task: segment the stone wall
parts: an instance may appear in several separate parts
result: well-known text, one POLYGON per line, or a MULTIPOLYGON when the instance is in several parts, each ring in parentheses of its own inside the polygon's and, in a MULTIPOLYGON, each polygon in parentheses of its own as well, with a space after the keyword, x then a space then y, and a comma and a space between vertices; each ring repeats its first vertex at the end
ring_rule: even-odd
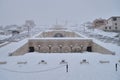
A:
POLYGON ((96 52, 104 54, 114 54, 114 53, 107 49, 103 47, 96 43, 95 43, 90 39, 83 39, 77 38, 73 39, 73 38, 68 39, 70 38, 66 39, 61 39, 55 38, 57 39, 51 38, 52 39, 48 38, 43 39, 45 38, 41 39, 31 39, 27 42, 29 43, 27 43, 18 49, 14 52, 11 54, 15 56, 20 55, 22 55, 29 52, 30 48, 29 50, 29 47, 33 47, 34 48, 34 52, 45 53, 81 53, 88 50, 87 48, 91 46, 91 48, 92 52, 96 52))
POLYGON ((87 47, 91 45, 92 44, 92 40, 90 39, 32 39, 30 40, 29 41, 29 47, 34 47, 35 51, 42 53, 62 53, 75 52, 79 52, 86 51, 87 47))
POLYGON ((58 33, 63 35, 63 37, 81 37, 79 35, 73 32, 65 31, 47 31, 49 32, 44 32, 39 35, 38 37, 55 37, 56 33, 57 35, 58 33))
POLYGON ((111 54, 113 55, 116 54, 111 51, 103 47, 96 43, 94 43, 93 42, 92 47, 93 52, 98 52, 102 54, 111 54))
POLYGON ((11 54, 12 55, 17 56, 18 55, 22 55, 26 53, 28 53, 28 43, 25 44, 21 47, 16 50, 16 51, 11 54))

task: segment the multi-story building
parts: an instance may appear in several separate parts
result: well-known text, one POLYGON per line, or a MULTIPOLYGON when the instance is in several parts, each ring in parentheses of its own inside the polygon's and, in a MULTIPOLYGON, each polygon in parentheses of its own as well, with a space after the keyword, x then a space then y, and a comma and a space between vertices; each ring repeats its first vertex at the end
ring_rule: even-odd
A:
POLYGON ((113 16, 115 17, 111 17, 107 20, 107 24, 103 26, 101 26, 101 30, 102 29, 106 31, 112 31, 119 32, 120 30, 120 16, 113 16))

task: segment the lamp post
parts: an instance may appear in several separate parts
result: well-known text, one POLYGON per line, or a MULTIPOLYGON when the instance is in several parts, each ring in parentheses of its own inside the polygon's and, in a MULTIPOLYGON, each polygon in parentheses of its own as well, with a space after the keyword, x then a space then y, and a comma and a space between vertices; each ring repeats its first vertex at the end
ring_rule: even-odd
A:
POLYGON ((41 45, 38 45, 39 53, 40 51, 41 45))
POLYGON ((60 50, 60 54, 62 51, 62 45, 59 45, 60 50))
POLYGON ((66 72, 68 72, 68 64, 66 64, 66 72))
POLYGON ((83 45, 80 45, 81 49, 81 53, 83 50, 83 45))
POLYGON ((70 45, 71 52, 72 54, 72 51, 73 45, 70 45))
POLYGON ((49 53, 51 53, 51 49, 52 45, 48 45, 49 49, 49 53))

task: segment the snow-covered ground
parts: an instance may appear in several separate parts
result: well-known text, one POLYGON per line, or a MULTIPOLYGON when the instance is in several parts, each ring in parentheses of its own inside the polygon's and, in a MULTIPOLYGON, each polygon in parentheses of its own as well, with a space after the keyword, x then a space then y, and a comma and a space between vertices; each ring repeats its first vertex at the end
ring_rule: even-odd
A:
POLYGON ((94 38, 101 41, 105 43, 111 43, 115 45, 120 45, 120 37, 118 37, 119 33, 120 32, 108 32, 96 29, 89 29, 86 27, 82 26, 80 27, 72 28, 70 29, 76 32, 78 32, 88 37, 93 38, 94 38))
POLYGON ((1 40, 11 37, 11 35, 0 35, 0 40, 1 40))
POLYGON ((95 29, 94 30, 86 29, 86 31, 91 32, 89 33, 96 35, 94 34, 106 36, 112 38, 113 38, 119 33, 111 32, 106 32, 101 30, 95 29))
MULTIPOLYGON (((6 42, 17 42, 26 38, 28 38, 28 31, 25 30, 25 31, 21 32, 21 33, 13 36, 12 35, 8 35, 6 36, 6 35, 0 35, 0 43, 2 45, 1 43, 4 43, 5 44, 6 42), (4 42, 5 42, 5 43, 4 42)), ((41 31, 43 31, 49 28, 47 28, 43 26, 37 26, 31 29, 31 30, 29 31, 29 37, 32 37, 33 35, 36 35, 37 33, 40 33, 41 31), (42 27, 43 27, 43 28, 42 27)))
POLYGON ((16 57, 13 57, 1 58, 0 61, 4 61, 8 62, 5 64, 1 64, 0 67, 0 76, 1 80, 38 80, 75 80, 120 80, 120 66, 118 66, 118 71, 116 71, 115 66, 116 63, 120 64, 118 61, 120 59, 115 56, 111 55, 104 55, 96 53, 90 53, 86 52, 82 54, 83 53, 76 53, 70 54, 72 53, 64 54, 65 53, 61 54, 60 53, 54 54, 46 54, 48 53, 44 54, 35 52, 33 53, 29 53, 25 55, 16 57), (68 72, 66 72, 66 64, 60 64, 61 60, 65 60, 68 64, 68 72), (37 64, 42 60, 43 60, 48 63, 46 64, 37 64), (86 63, 79 63, 84 59, 86 59, 86 63), (19 62, 28 62, 25 64, 16 64, 19 62), (107 63, 100 63, 100 61, 107 61, 107 63))

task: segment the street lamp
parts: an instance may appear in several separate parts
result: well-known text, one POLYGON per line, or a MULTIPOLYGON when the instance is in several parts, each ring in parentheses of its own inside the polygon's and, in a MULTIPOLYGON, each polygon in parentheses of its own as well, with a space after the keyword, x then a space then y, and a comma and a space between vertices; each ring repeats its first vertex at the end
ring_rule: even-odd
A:
POLYGON ((70 45, 71 50, 71 54, 72 52, 73 45, 70 45))
POLYGON ((51 53, 51 49, 52 45, 48 45, 49 49, 49 53, 51 53))
POLYGON ((62 45, 59 45, 60 50, 60 54, 62 51, 62 45))
POLYGON ((38 45, 39 53, 40 51, 41 45, 38 45))
POLYGON ((81 49, 81 53, 83 50, 83 45, 80 45, 81 49))

